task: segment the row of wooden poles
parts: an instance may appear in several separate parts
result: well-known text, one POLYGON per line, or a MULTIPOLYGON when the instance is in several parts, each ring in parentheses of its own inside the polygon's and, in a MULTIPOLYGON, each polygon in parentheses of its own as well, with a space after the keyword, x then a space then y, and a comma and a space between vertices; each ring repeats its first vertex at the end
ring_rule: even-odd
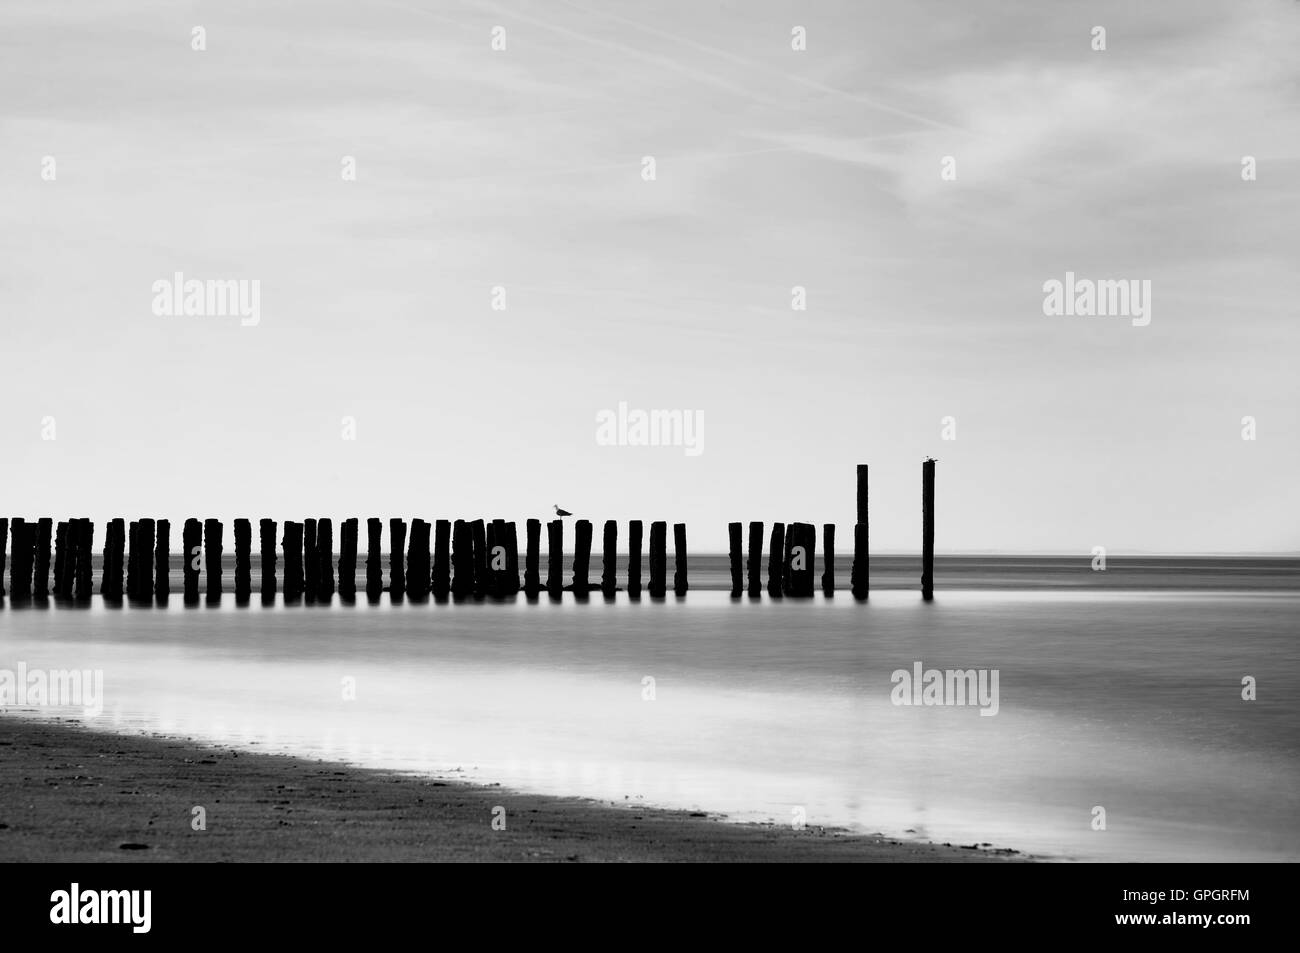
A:
MULTIPOLYGON (((406 520, 390 519, 390 595, 422 599, 506 597, 521 591, 533 597, 544 588, 553 598, 568 590, 581 597, 597 587, 607 596, 616 593, 618 522, 603 523, 603 569, 598 585, 589 581, 593 526, 589 520, 576 520, 571 586, 563 585, 563 521, 548 522, 547 574, 544 586, 540 575, 541 521, 527 520, 524 575, 520 584, 516 523, 500 520, 411 520, 408 545, 406 520)), ((14 599, 47 598, 52 567, 54 597, 89 600, 92 588, 91 559, 95 527, 88 518, 61 521, 0 518, 0 596, 4 596, 5 540, 12 534, 10 585, 14 599)), ((286 600, 328 601, 337 592, 344 598, 355 597, 360 525, 356 517, 342 521, 336 584, 332 520, 325 518, 283 523, 284 589, 286 600)), ((170 596, 170 521, 145 518, 128 523, 118 517, 107 524, 99 593, 109 599, 146 600, 170 596)), ((770 596, 811 597, 814 593, 815 525, 773 523, 770 538, 767 591, 770 596)), ((198 600, 201 561, 205 568, 207 598, 219 599, 222 592, 223 523, 190 518, 182 528, 183 588, 186 600, 198 600)), ((763 522, 749 522, 747 555, 742 550, 744 523, 733 522, 728 525, 732 596, 762 594, 763 522)), ((851 587, 854 598, 866 599, 869 590, 868 467, 860 464, 851 587)), ((933 594, 934 460, 923 463, 922 595, 929 600, 933 594)), ((667 592, 667 522, 657 521, 650 524, 648 593, 655 598, 667 592)), ((259 524, 261 567, 260 591, 267 602, 277 593, 276 520, 262 519, 259 524)), ((251 522, 245 518, 234 520, 236 598, 251 594, 251 522)), ((383 591, 381 552, 382 520, 367 519, 366 595, 374 597, 383 591)), ((627 593, 641 594, 643 521, 628 523, 627 593)), ((675 559, 673 591, 680 596, 688 590, 686 524, 673 524, 675 559)), ((824 523, 822 590, 829 595, 835 591, 835 525, 824 523)))

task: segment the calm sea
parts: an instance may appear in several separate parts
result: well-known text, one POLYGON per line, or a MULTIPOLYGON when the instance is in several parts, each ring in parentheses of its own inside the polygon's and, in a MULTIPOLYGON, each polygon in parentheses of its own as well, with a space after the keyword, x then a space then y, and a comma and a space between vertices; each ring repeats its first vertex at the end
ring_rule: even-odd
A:
MULTIPOLYGON (((159 732, 259 751, 280 751, 370 766, 458 777, 530 791, 721 812, 734 819, 792 821, 800 810, 810 824, 961 843, 985 842, 1051 857, 1102 860, 1300 860, 1300 565, 1294 560, 1112 560, 1106 573, 1090 573, 1086 560, 940 559, 935 602, 924 604, 915 591, 918 560, 881 556, 872 599, 733 600, 723 591, 692 591, 686 598, 541 602, 352 605, 237 607, 228 595, 218 607, 113 608, 96 597, 89 608, 12 606, 0 609, 0 669, 102 669, 105 712, 86 723, 119 732, 159 732), (998 711, 990 717, 972 705, 893 705, 891 673, 922 668, 998 671, 998 711), (1256 701, 1241 698, 1246 675, 1257 680, 1256 701), (1105 830, 1094 830, 1097 807, 1105 810, 1105 830)), ((692 561, 692 584, 725 581, 725 559, 692 561)), ((23 717, 80 717, 78 709, 28 709, 23 717)))

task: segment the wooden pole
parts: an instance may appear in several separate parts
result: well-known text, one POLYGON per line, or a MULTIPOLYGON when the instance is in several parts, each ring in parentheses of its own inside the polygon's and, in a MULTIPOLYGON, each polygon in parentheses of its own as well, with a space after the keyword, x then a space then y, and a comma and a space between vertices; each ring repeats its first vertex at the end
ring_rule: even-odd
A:
POLYGON ((639 597, 642 589, 641 579, 642 575, 641 558, 643 539, 643 522, 639 520, 634 520, 629 522, 628 544, 629 548, 627 574, 627 591, 630 597, 639 597))
POLYGON ((617 560, 616 556, 617 540, 617 522, 613 520, 606 520, 603 529, 602 564, 602 576, 601 587, 603 595, 607 597, 613 597, 617 590, 617 560))
POLYGON ((197 518, 186 518, 182 528, 182 559, 183 593, 186 602, 196 602, 199 597, 199 564, 202 547, 202 525, 197 518))
POLYGON ((215 518, 207 518, 204 523, 204 540, 206 583, 206 597, 209 602, 216 602, 220 600, 222 593, 223 524, 215 518))
POLYGON ((587 520, 578 520, 575 525, 575 551, 573 565, 573 576, 572 589, 575 595, 581 597, 586 595, 590 589, 589 578, 590 554, 593 532, 592 523, 587 520))
POLYGON ((684 523, 676 523, 674 527, 675 559, 674 578, 674 590, 676 595, 680 596, 685 594, 688 589, 686 527, 684 523))
POLYGON ((868 465, 860 464, 857 468, 856 520, 854 530, 854 556, 851 571, 851 591, 855 599, 864 600, 869 596, 869 528, 868 501, 868 465))
POLYGON ((160 519, 157 523, 157 535, 154 558, 155 592, 156 599, 161 602, 165 602, 170 596, 170 521, 166 519, 160 519))
POLYGON ((665 521, 654 521, 651 525, 649 547, 649 571, 650 577, 648 589, 650 596, 654 598, 664 597, 666 590, 666 543, 667 525, 665 521))
POLYGON ((548 539, 548 555, 546 588, 550 597, 554 599, 560 599, 563 588, 563 573, 562 569, 563 551, 563 522, 559 518, 547 523, 548 539))
POLYGON ((340 526, 340 548, 338 588, 341 599, 349 601, 355 599, 359 535, 359 518, 352 517, 344 520, 340 526))
POLYGON ((52 518, 39 518, 37 524, 35 547, 35 566, 34 595, 38 598, 46 598, 49 594, 49 582, 51 539, 53 524, 52 518))
POLYGON ((504 593, 504 574, 505 570, 504 545, 498 550, 498 530, 504 533, 501 519, 496 519, 485 522, 485 541, 487 568, 487 580, 486 591, 488 595, 494 598, 500 598, 504 593))
POLYGON ((154 593, 153 578, 153 568, 156 522, 153 518, 143 517, 137 523, 137 543, 140 549, 136 572, 136 580, 137 586, 135 598, 142 601, 152 601, 154 593))
POLYGON ((305 586, 304 553, 304 523, 293 521, 285 521, 282 543, 285 567, 285 597, 286 603, 296 602, 302 598, 305 586))
POLYGON ((517 594, 520 588, 517 529, 516 524, 512 521, 504 521, 497 533, 498 545, 504 545, 506 552, 506 573, 503 589, 505 595, 510 596, 517 594))
POLYGON ((923 516, 922 591, 923 599, 928 600, 933 598, 935 490, 935 461, 927 459, 923 464, 923 483, 922 502, 923 516))
POLYGON ((762 591, 761 570, 763 535, 763 523, 759 521, 752 521, 749 525, 748 557, 747 562, 748 584, 748 595, 752 597, 760 596, 762 591))
POLYGON ((783 523, 777 522, 772 526, 768 563, 768 593, 770 597, 781 597, 783 593, 783 579, 784 571, 783 562, 785 534, 785 527, 783 523))
MULTIPOLYGON (((53 592, 56 597, 66 598, 67 594, 68 525, 67 521, 59 521, 56 527, 55 534, 54 580, 53 592)), ((0 559, 0 576, 3 576, 3 563, 0 559)), ((0 592, 2 592, 2 582, 0 582, 0 592)))
MULTIPOLYGON (((259 588, 263 604, 272 604, 278 588, 277 577, 277 556, 276 545, 277 521, 262 517, 259 521, 259 534, 260 570, 261 580, 259 588)), ((162 532, 160 521, 160 533, 162 532)))
POLYGON ((126 585, 125 594, 127 599, 132 600, 137 599, 138 575, 138 566, 140 558, 140 548, 138 536, 139 525, 138 521, 130 521, 127 526, 127 543, 125 563, 126 569, 126 585))
POLYGON ((540 544, 541 522, 537 519, 528 519, 526 523, 526 549, 524 583, 524 590, 527 597, 531 598, 536 596, 540 589, 540 544))
POLYGON ((743 524, 739 522, 728 523, 730 567, 732 584, 731 589, 731 595, 734 599, 742 594, 744 587, 743 545, 743 524))
POLYGON ((79 547, 76 558, 76 599, 83 601, 88 601, 92 598, 93 572, 91 556, 93 551, 95 531, 95 524, 88 518, 79 518, 77 522, 78 526, 79 547))
POLYGON ((336 592, 333 541, 333 526, 331 518, 319 518, 317 523, 318 599, 328 603, 336 592))
POLYGON ((404 555, 407 529, 405 520, 399 518, 390 518, 389 524, 390 534, 389 564, 390 576, 390 598, 399 599, 405 594, 406 586, 406 576, 404 564, 404 555))
POLYGON ((787 560, 785 570, 785 594, 792 597, 803 598, 811 597, 814 593, 815 527, 811 524, 796 522, 788 527, 786 538, 787 560))
POLYGON ((832 596, 835 588, 835 524, 826 522, 823 526, 824 553, 823 560, 822 590, 825 596, 832 596))
POLYGON ((123 518, 112 518, 106 526, 101 574, 100 594, 111 599, 120 599, 123 595, 123 553, 125 542, 125 524, 123 518))
POLYGON ((366 589, 367 597, 371 600, 377 600, 382 592, 383 588, 382 547, 382 522, 380 518, 371 517, 367 519, 368 544, 366 566, 366 589))
POLYGON ((314 518, 305 518, 303 522, 303 562, 305 587, 304 592, 306 601, 310 603, 316 600, 319 589, 318 521, 314 518))
POLYGON ((7 562, 8 542, 9 522, 9 518, 0 518, 0 599, 6 595, 6 591, 4 579, 7 562))
POLYGON ((411 522, 406 580, 406 592, 414 601, 424 601, 428 596, 431 577, 430 566, 430 536, 431 524, 420 518, 413 518, 411 522))
POLYGON ((246 518, 236 518, 233 525, 236 556, 235 583, 236 600, 247 600, 251 592, 251 522, 246 518))
POLYGON ((12 597, 19 601, 29 599, 31 595, 33 538, 29 533, 29 526, 24 518, 14 518, 11 526, 12 548, 10 589, 12 597))
POLYGON ((450 590, 450 543, 452 523, 444 518, 435 521, 434 542, 434 555, 432 569, 431 590, 435 599, 443 600, 447 598, 450 590))

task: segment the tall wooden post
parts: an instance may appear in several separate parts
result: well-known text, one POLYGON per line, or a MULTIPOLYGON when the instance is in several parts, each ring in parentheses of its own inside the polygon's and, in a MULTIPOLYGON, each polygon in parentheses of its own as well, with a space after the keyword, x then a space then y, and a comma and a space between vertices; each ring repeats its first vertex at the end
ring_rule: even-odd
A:
POLYGON ((770 597, 781 597, 783 594, 785 527, 783 523, 777 522, 773 524, 770 542, 768 565, 768 593, 770 597))
POLYGON ((448 519, 439 519, 435 521, 434 538, 434 554, 432 567, 431 590, 435 599, 445 600, 450 592, 451 567, 450 558, 450 544, 452 524, 448 519))
POLYGON ((456 519, 452 529, 452 560, 454 573, 451 585, 452 596, 457 599, 464 599, 473 593, 473 553, 471 531, 468 523, 461 519, 456 519))
POLYGON ((520 583, 518 559, 518 550, 517 527, 513 521, 504 521, 497 533, 497 544, 505 547, 506 553, 506 572, 503 589, 505 595, 510 596, 517 594, 520 588, 520 583))
POLYGON ((823 526, 824 553, 823 560, 823 573, 821 582, 824 595, 829 596, 833 595, 835 587, 835 524, 826 522, 823 526))
POLYGON ((382 534, 382 522, 380 518, 371 517, 367 519, 368 541, 366 568, 366 591, 368 599, 373 601, 378 599, 383 590, 382 573, 383 575, 381 542, 382 534))
POLYGON ((642 587, 641 576, 642 578, 641 558, 643 539, 643 522, 639 520, 633 520, 629 522, 628 544, 627 590, 629 597, 639 597, 642 587))
POLYGON ((761 570, 763 535, 763 523, 759 521, 754 521, 749 524, 748 554, 747 563, 748 585, 747 590, 749 596, 754 597, 760 596, 762 591, 761 570))
POLYGON ((39 518, 37 524, 35 547, 35 564, 34 595, 38 598, 46 598, 49 594, 49 584, 51 537, 53 525, 53 518, 39 518))
POLYGON ((431 524, 418 517, 411 520, 408 557, 407 561, 406 588, 407 594, 415 601, 422 601, 427 598, 431 579, 430 564, 430 536, 431 524))
POLYGON ((573 576, 572 589, 575 595, 581 597, 586 595, 590 587, 589 578, 590 553, 593 531, 591 522, 587 520, 578 520, 575 525, 575 551, 573 565, 573 576))
POLYGON ((617 522, 613 520, 607 520, 604 525, 603 532, 601 589, 604 596, 613 597, 617 590, 616 573, 617 522))
POLYGON ((731 595, 734 599, 742 594, 744 587, 743 545, 743 526, 741 522, 730 522, 728 526, 729 540, 729 553, 731 577, 731 595))
POLYGON ((286 603, 298 602, 303 597, 305 586, 304 551, 304 523, 293 521, 284 521, 282 545, 284 555, 285 577, 284 587, 286 603))
POLYGON ((0 599, 6 595, 6 591, 4 579, 7 561, 9 521, 9 518, 0 518, 0 599))
POLYGON ((152 601, 154 593, 153 578, 154 547, 155 543, 156 521, 149 517, 143 517, 138 521, 136 538, 140 551, 136 572, 136 593, 134 598, 141 601, 152 601))
POLYGON ((854 530, 854 554, 851 572, 851 590, 854 599, 865 600, 869 595, 869 533, 868 496, 868 465, 862 464, 857 466, 856 519, 854 530))
POLYGON ((797 522, 788 526, 787 539, 786 594, 793 597, 804 598, 811 597, 814 592, 815 543, 816 537, 815 527, 811 524, 797 522))
POLYGON ((400 518, 390 518, 389 524, 390 534, 390 546, 389 551, 390 567, 390 598, 401 598, 405 592, 406 577, 404 563, 404 554, 406 542, 406 522, 400 518))
POLYGON ((222 594, 222 585, 223 525, 218 519, 210 518, 204 521, 204 536, 206 584, 206 595, 209 602, 219 601, 222 594))
POLYGON ((154 557, 155 597, 158 602, 166 602, 170 596, 170 521, 166 519, 158 519, 156 529, 156 539, 154 557))
POLYGON ((552 599, 560 599, 563 588, 563 572, 562 568, 563 552, 563 522, 559 518, 547 523, 548 539, 548 555, 546 587, 549 595, 552 599))
POLYGON ((303 545, 304 591, 305 598, 308 603, 315 602, 318 592, 319 584, 318 522, 315 518, 305 518, 303 522, 303 545))
POLYGON ((235 577, 235 591, 237 601, 249 599, 251 591, 251 522, 246 518, 235 518, 234 523, 234 534, 236 558, 235 577))
POLYGON ((321 601, 330 602, 336 590, 333 542, 333 527, 331 518, 319 518, 317 524, 318 597, 321 601))
POLYGON ((675 558, 674 581, 674 589, 676 596, 684 595, 688 589, 686 527, 684 523, 675 523, 674 528, 675 558))
POLYGON ((488 571, 489 563, 486 539, 486 529, 484 520, 480 518, 469 522, 472 558, 473 580, 473 594, 476 599, 483 599, 487 594, 489 583, 488 571))
POLYGON ((79 548, 76 558, 76 598, 82 602, 92 599, 93 573, 91 556, 93 551, 95 531, 95 524, 88 518, 79 518, 77 522, 79 529, 77 534, 79 541, 79 548))
POLYGON ((501 553, 497 553, 498 545, 498 533, 504 534, 503 520, 498 519, 485 522, 485 557, 487 564, 487 581, 486 590, 488 595, 494 598, 501 598, 504 594, 504 558, 498 559, 504 552, 504 546, 500 547, 501 553))
POLYGON ((923 518, 922 589, 923 600, 933 599, 935 492, 935 461, 928 459, 923 462, 923 483, 922 500, 923 518))
POLYGON ((101 573, 100 594, 110 599, 120 599, 123 595, 123 573, 125 538, 125 522, 123 518, 112 518, 106 526, 101 573))
MULTIPOLYGON (((54 578, 53 592, 56 597, 65 598, 67 595, 68 521, 59 521, 56 526, 55 535, 54 578)), ((0 576, 3 576, 3 560, 0 558, 0 576)), ((0 593, 4 586, 0 581, 0 593)))
POLYGON ((541 522, 537 519, 528 519, 526 523, 526 550, 524 580, 524 587, 525 595, 531 598, 536 596, 540 589, 540 542, 541 522))
POLYGON ((648 590, 651 597, 656 598, 664 597, 666 590, 666 547, 667 525, 665 521, 653 521, 651 525, 649 547, 649 583, 648 590))
POLYGON ((348 601, 355 599, 359 535, 359 518, 352 517, 344 520, 340 526, 340 550, 338 588, 341 599, 348 601))
POLYGON ((29 525, 24 518, 14 518, 11 526, 12 546, 12 555, 10 567, 10 586, 12 598, 19 601, 29 599, 31 595, 33 538, 29 531, 29 525))
POLYGON ((277 572, 277 553, 276 544, 277 522, 269 518, 260 518, 259 524, 260 580, 259 588, 263 604, 273 604, 278 589, 277 572))

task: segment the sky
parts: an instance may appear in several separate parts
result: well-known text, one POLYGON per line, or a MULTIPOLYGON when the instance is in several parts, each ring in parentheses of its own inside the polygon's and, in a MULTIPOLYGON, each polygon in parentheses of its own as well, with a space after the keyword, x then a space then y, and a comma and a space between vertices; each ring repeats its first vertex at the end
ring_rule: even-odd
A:
POLYGON ((581 518, 686 522, 693 550, 724 550, 729 520, 836 522, 851 539, 857 463, 870 464, 872 547, 883 552, 919 550, 921 461, 938 458, 936 548, 941 552, 1292 552, 1300 550, 1300 329, 1300 108, 1300 4, 1290 0, 1219 2, 663 2, 197 2, 5 0, 0 22, 0 510, 28 517, 249 517, 547 518, 556 502, 581 518), (1044 314, 1044 282, 1078 277, 1151 281, 1151 318, 1044 314), (153 284, 181 272, 186 278, 259 281, 260 317, 155 314, 153 284), (596 420, 622 403, 632 410, 679 410, 704 423, 698 447, 602 445, 596 420))

